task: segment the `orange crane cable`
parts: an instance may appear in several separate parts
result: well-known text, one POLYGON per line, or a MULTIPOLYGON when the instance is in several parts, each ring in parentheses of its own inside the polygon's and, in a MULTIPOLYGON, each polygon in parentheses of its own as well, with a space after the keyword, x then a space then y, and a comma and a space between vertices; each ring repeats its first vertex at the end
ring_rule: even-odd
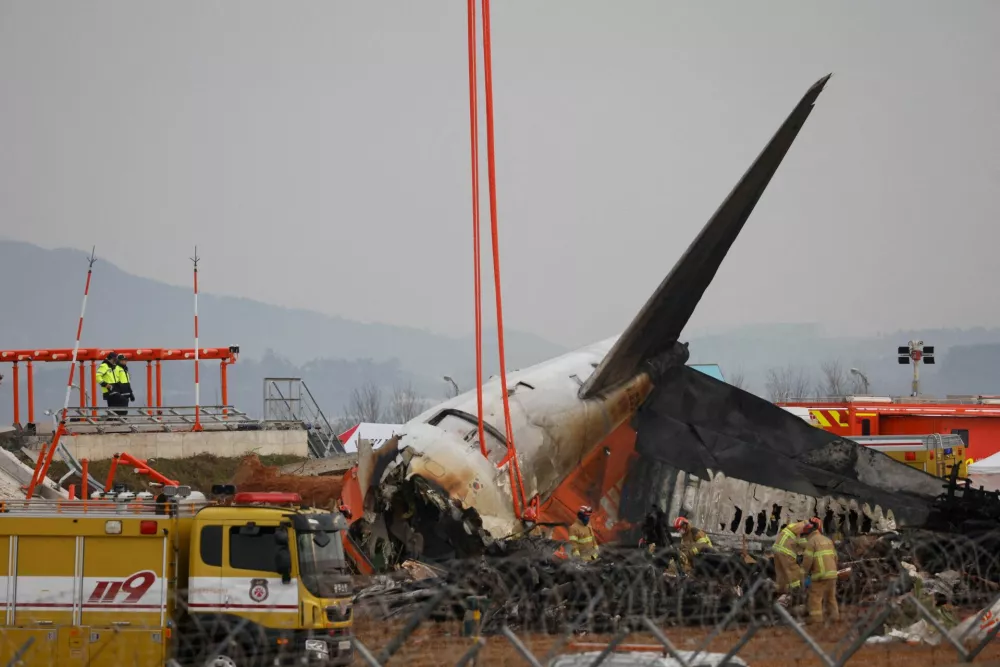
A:
POLYGON ((479 182, 478 125, 475 0, 467 0, 468 26, 468 44, 471 146, 473 250, 475 307, 475 336, 478 433, 481 452, 485 459, 487 455, 483 419, 482 362, 482 344, 481 259, 479 182))
MULTIPOLYGON (((507 458, 511 463, 510 473, 512 480, 512 495, 515 495, 513 486, 516 477, 517 488, 522 505, 526 505, 522 479, 517 459, 511 419, 506 376, 499 249, 496 183, 494 122, 492 84, 492 70, 490 28, 490 7, 489 0, 482 0, 483 20, 482 24, 483 38, 486 109, 488 173, 495 298, 496 302, 499 367, 506 434, 509 452, 507 458)), ((515 514, 520 515, 515 496, 515 514)))

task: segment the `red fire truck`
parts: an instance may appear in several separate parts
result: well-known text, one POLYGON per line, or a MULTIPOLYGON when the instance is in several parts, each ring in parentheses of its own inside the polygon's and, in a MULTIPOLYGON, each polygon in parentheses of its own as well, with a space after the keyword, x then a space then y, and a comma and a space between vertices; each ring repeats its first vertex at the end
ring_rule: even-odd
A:
POLYGON ((1000 396, 966 396, 941 399, 925 399, 909 397, 884 397, 858 396, 839 399, 798 400, 778 403, 780 407, 808 409, 810 421, 820 428, 845 436, 952 434, 960 436, 968 448, 968 457, 974 460, 980 460, 1000 451, 1000 396))

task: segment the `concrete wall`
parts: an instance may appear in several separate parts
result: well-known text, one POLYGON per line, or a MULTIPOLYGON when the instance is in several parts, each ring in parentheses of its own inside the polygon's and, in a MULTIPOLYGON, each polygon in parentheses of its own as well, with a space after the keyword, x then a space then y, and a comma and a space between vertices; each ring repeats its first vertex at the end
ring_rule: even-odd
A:
MULTIPOLYGON (((25 494, 21 489, 22 485, 27 487, 34 474, 33 468, 26 466, 12 453, 6 450, 0 449, 0 495, 4 498, 24 498, 25 494)), ((46 478, 42 485, 36 487, 36 497, 41 497, 47 499, 53 499, 68 498, 68 493, 64 490, 59 488, 54 480, 46 478)))
POLYGON ((285 454, 304 457, 308 456, 307 435, 306 430, 263 430, 259 431, 232 431, 112 434, 92 434, 64 437, 62 441, 77 459, 102 460, 112 458, 113 454, 125 452, 142 459, 155 458, 185 458, 204 453, 222 457, 238 457, 250 453, 261 455, 285 454))

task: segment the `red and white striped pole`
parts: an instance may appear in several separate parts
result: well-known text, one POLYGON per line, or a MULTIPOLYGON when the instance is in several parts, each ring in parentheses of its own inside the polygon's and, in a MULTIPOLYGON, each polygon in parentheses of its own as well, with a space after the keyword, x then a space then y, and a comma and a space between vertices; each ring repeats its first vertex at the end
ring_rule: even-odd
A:
POLYGON ((194 287, 194 362, 195 394, 195 423, 193 429, 195 431, 201 431, 202 427, 200 423, 200 374, 199 351, 198 308, 198 264, 199 258, 197 254, 197 246, 195 246, 195 253, 192 259, 194 267, 193 281, 194 287))
MULTIPOLYGON (((96 247, 92 247, 92 253, 88 260, 88 268, 81 310, 72 357, 64 404, 59 424, 54 434, 53 440, 47 450, 44 445, 38 459, 32 479, 26 491, 26 499, 32 498, 36 486, 42 483, 46 476, 59 443, 60 436, 65 430, 69 402, 71 395, 85 313, 92 273, 92 268, 96 260, 95 255, 96 247)), ((80 382, 84 381, 81 372, 80 382)))

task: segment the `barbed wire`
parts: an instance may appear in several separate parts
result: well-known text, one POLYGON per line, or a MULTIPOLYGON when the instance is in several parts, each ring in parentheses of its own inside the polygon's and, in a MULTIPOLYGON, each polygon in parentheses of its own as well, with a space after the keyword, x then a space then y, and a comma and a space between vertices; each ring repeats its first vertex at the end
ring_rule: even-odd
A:
MULTIPOLYGON (((376 667, 390 664, 421 665, 523 664, 557 667, 592 665, 738 665, 789 664, 839 667, 846 664, 863 666, 898 662, 902 650, 911 666, 1000 658, 1000 621, 1000 532, 988 531, 972 536, 914 532, 852 538, 836 543, 841 578, 836 585, 840 619, 811 624, 807 603, 811 588, 779 596, 770 554, 717 550, 687 558, 677 549, 602 548, 600 560, 583 562, 552 557, 559 545, 539 539, 508 542, 505 555, 410 567, 385 575, 356 579, 352 629, 331 639, 336 646, 349 642, 349 652, 330 651, 327 664, 337 664, 335 656, 376 667)), ((172 665, 251 665, 302 664, 302 641, 283 641, 279 628, 268 629, 235 609, 232 614, 200 613, 185 606, 186 594, 174 595, 174 616, 165 628, 151 617, 85 611, 77 627, 43 605, 8 606, 8 626, 2 629, 2 664, 60 665, 64 645, 79 652, 78 664, 153 665, 158 654, 172 665)), ((291 628, 302 623, 298 610, 280 623, 291 628)))

